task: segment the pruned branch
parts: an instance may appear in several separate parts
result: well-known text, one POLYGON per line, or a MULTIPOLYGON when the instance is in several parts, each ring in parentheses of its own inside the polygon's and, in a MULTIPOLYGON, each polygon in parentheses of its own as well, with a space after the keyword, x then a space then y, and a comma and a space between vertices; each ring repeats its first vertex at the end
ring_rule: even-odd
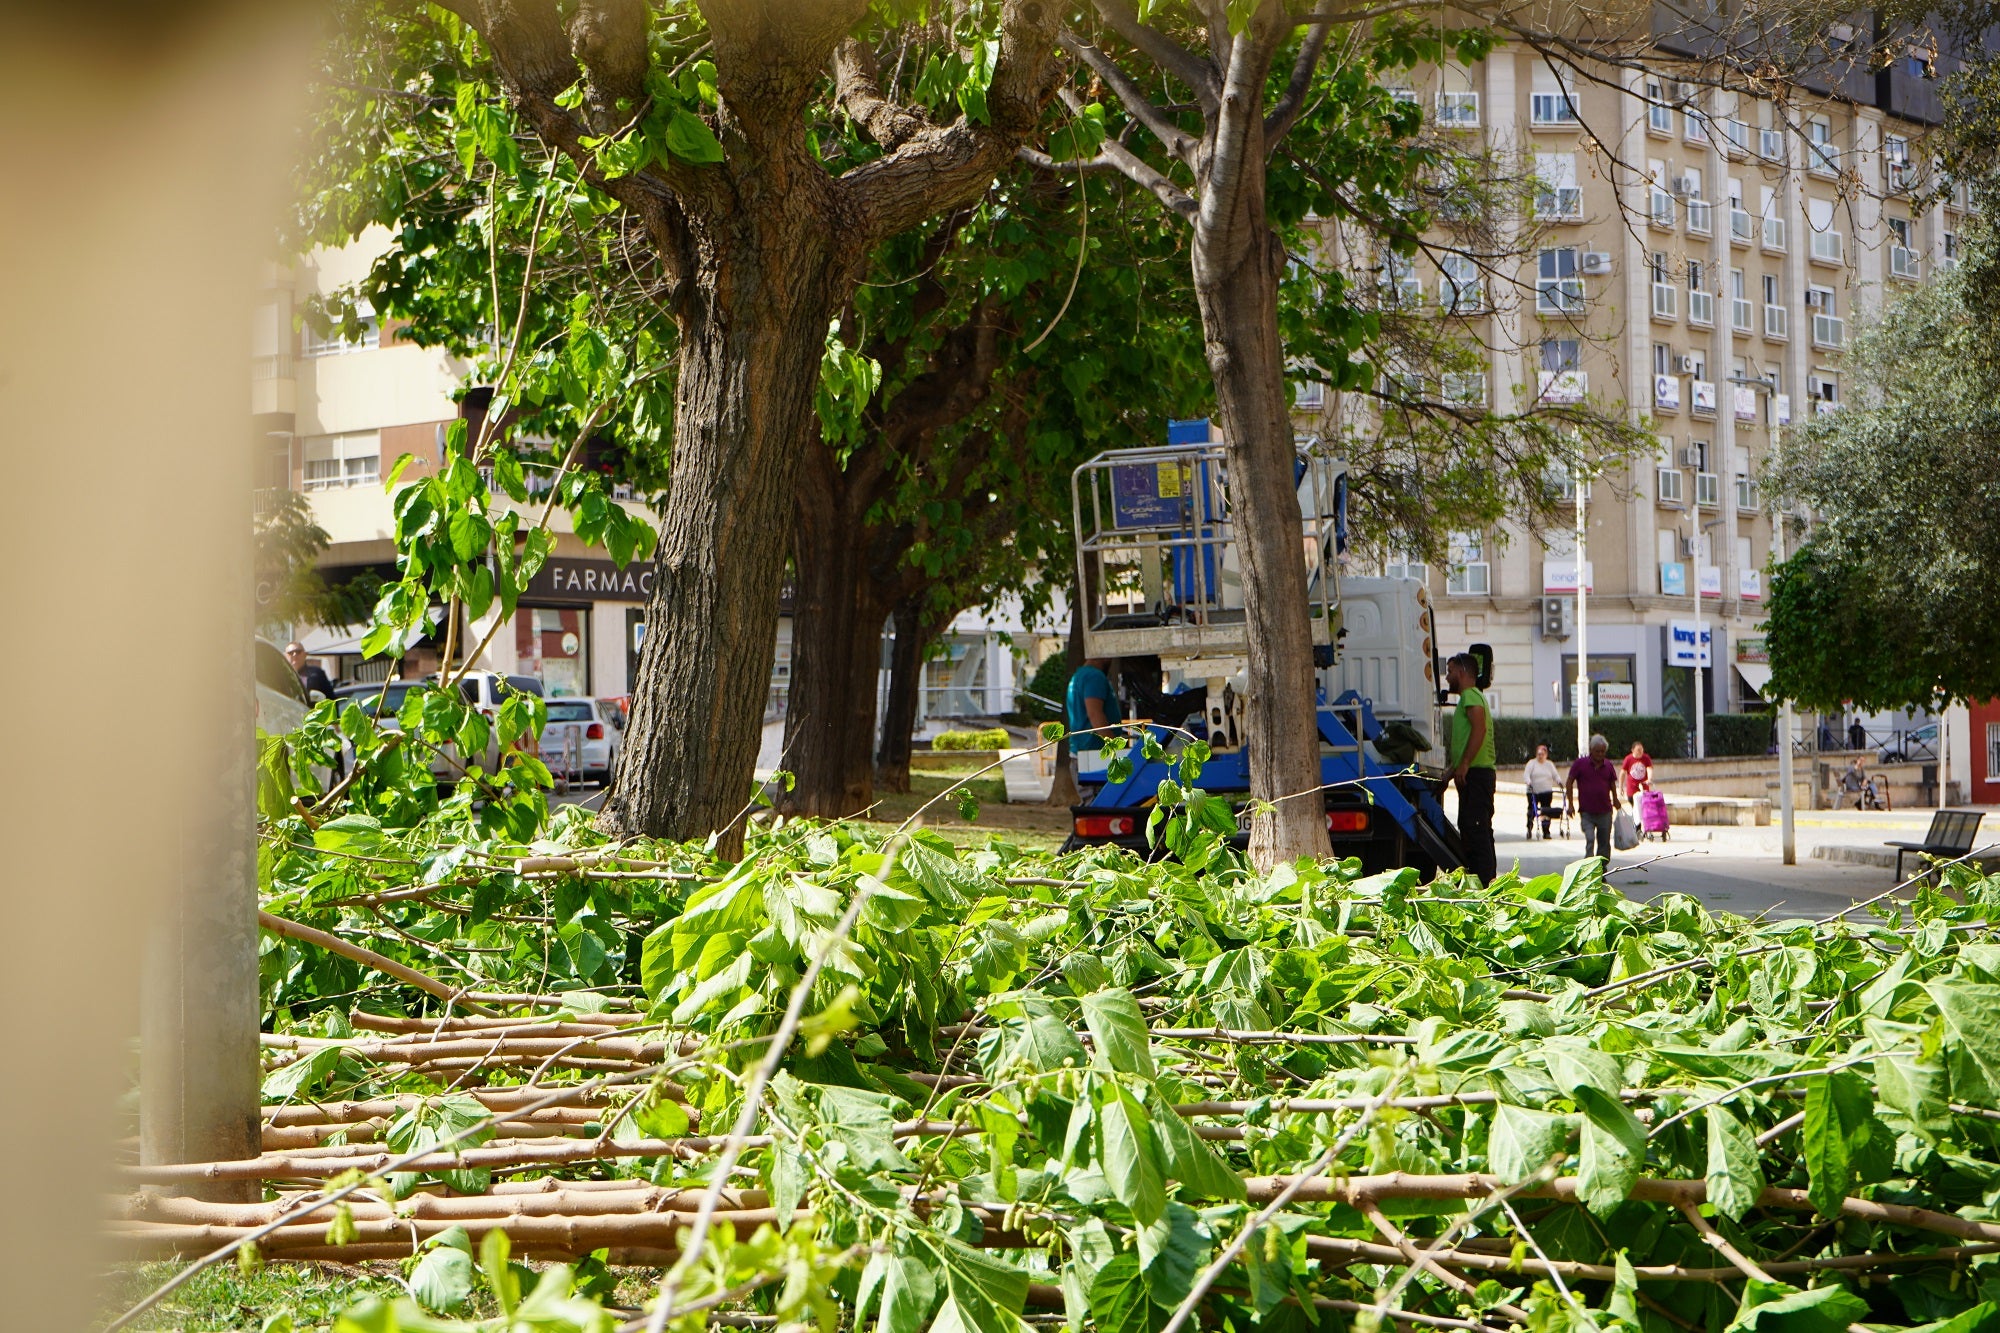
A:
POLYGON ((1266 157, 1272 154, 1304 109, 1313 76, 1321 59, 1331 31, 1331 23, 1318 23, 1310 29, 1295 58, 1292 71, 1284 92, 1265 118, 1264 133, 1266 157))

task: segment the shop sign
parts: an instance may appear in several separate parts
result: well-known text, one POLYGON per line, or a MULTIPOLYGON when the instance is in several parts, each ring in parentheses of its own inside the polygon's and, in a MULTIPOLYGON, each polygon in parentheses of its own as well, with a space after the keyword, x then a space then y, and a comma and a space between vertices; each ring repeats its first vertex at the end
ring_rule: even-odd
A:
MULTIPOLYGON (((1575 594, 1577 590, 1577 563, 1573 558, 1566 560, 1544 558, 1544 593, 1552 595, 1563 594, 1575 594)), ((1594 592, 1594 562, 1586 560, 1583 565, 1584 592, 1594 592)))
POLYGON ((1668 627, 1667 666, 1711 666, 1712 630, 1706 622, 1699 624, 1692 620, 1672 620, 1668 627))
POLYGON ((1762 637, 1737 639, 1735 649, 1735 659, 1738 663, 1753 664, 1768 664, 1769 658, 1766 639, 1762 637))
POLYGON ((651 596, 655 566, 651 560, 635 560, 621 569, 611 560, 550 557, 528 585, 523 595, 525 601, 549 600, 571 602, 613 601, 618 602, 647 602, 651 596))
POLYGON ((1739 598, 1746 600, 1761 600, 1762 590, 1761 577, 1762 571, 1755 569, 1744 569, 1739 571, 1739 598))
POLYGON ((1756 390, 1747 386, 1732 386, 1733 411, 1736 419, 1743 421, 1755 421, 1757 417, 1756 390))
POLYGON ((1633 683, 1617 682, 1605 682, 1597 684, 1597 713, 1604 715, 1633 715, 1636 711, 1636 687, 1633 683))
POLYGON ((1699 593, 1703 598, 1720 598, 1722 594, 1722 570, 1716 566, 1703 566, 1700 571, 1699 593))
POLYGON ((1663 596, 1676 596, 1685 597, 1687 593, 1687 567, 1685 563, 1677 561, 1669 561, 1660 563, 1660 591, 1663 596))

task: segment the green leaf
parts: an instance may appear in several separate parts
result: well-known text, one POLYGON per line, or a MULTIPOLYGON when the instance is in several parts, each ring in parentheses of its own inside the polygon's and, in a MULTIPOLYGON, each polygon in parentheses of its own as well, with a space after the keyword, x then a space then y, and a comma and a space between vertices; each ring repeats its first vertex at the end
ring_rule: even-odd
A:
POLYGON ((1733 1221, 1741 1219, 1756 1203, 1766 1185, 1759 1162, 1759 1151, 1753 1134, 1733 1112, 1722 1104, 1709 1107, 1706 1113, 1708 1130, 1707 1199, 1720 1213, 1733 1221))
POLYGON ((1627 1198, 1643 1167, 1647 1148, 1647 1135, 1643 1126, 1623 1103, 1591 1086, 1579 1086, 1572 1095, 1587 1117, 1583 1132, 1579 1179, 1580 1193, 1591 1211, 1604 1217, 1627 1198))
POLYGON ((410 1292, 424 1308, 437 1313, 448 1313, 456 1310, 467 1302, 475 1285, 476 1271, 472 1257, 467 1250, 448 1246, 439 1246, 428 1251, 420 1257, 409 1278, 410 1292))
POLYGON ((1147 1116, 1141 1105, 1122 1089, 1112 1088, 1109 1096, 1101 1098, 1095 1119, 1099 1135, 1098 1157, 1116 1198, 1127 1206, 1141 1226, 1150 1225, 1162 1215, 1165 1199, 1161 1156, 1147 1116))
POLYGON ((1220 1158, 1169 1105, 1161 1104, 1151 1122, 1163 1150, 1167 1178, 1181 1183, 1185 1196, 1212 1199, 1240 1199, 1246 1196, 1241 1177, 1220 1158))
POLYGON ((880 1301, 877 1333, 918 1333, 936 1300, 938 1285, 937 1273, 926 1261, 920 1248, 899 1236, 893 1250, 874 1255, 864 1271, 861 1294, 856 1303, 856 1319, 864 1318, 878 1288, 880 1301))
POLYGON ((487 1233, 481 1244, 481 1267, 494 1300, 504 1314, 511 1317, 520 1302, 520 1289, 518 1277, 508 1262, 511 1248, 509 1239, 504 1229, 496 1228, 487 1233))
POLYGON ((1505 1104, 1496 1107, 1488 1142, 1488 1169, 1508 1184, 1514 1184, 1534 1174, 1566 1149, 1574 1124, 1573 1118, 1505 1104))
POLYGON ((1835 1105, 1831 1077, 1810 1080, 1807 1088, 1801 1129, 1803 1153, 1808 1172, 1808 1197, 1820 1215, 1830 1219, 1839 1217, 1841 1204, 1847 1194, 1851 1174, 1847 1136, 1835 1105))
POLYGON ((1128 990, 1119 989, 1099 992, 1082 997, 1083 1020, 1096 1046, 1092 1063, 1124 1073, 1136 1074, 1149 1079, 1156 1077, 1146 1023, 1136 1000, 1128 990))
POLYGON ((665 142, 668 149, 677 157, 690 163, 709 164, 721 162, 724 157, 723 148, 714 133, 700 117, 684 108, 678 108, 671 116, 665 129, 665 142))
POLYGON ((1801 1292, 1785 1284, 1750 1279, 1746 1281, 1741 1308, 1724 1333, 1747 1330, 1751 1333, 1841 1333, 1870 1314, 1867 1302, 1837 1283, 1801 1292))
POLYGON ((1169 1202, 1161 1218, 1138 1233, 1138 1251, 1148 1290, 1155 1302, 1171 1310, 1187 1295, 1208 1254, 1208 1238, 1200 1231, 1198 1214, 1180 1202, 1169 1202))
POLYGON ((1153 1301, 1137 1255, 1127 1251, 1116 1256, 1096 1274, 1089 1287, 1089 1313, 1100 1333, 1160 1333, 1170 1316, 1153 1301))
POLYGON ((1952 1100, 1989 1108, 2000 1108, 2000 986, 1956 980, 1928 983, 1924 988, 1938 1008, 1944 1027, 1943 1049, 1951 1080, 1952 1100))
POLYGON ((312 832, 314 844, 319 850, 357 855, 372 855, 383 850, 387 840, 380 821, 371 816, 362 814, 348 814, 325 822, 312 832))

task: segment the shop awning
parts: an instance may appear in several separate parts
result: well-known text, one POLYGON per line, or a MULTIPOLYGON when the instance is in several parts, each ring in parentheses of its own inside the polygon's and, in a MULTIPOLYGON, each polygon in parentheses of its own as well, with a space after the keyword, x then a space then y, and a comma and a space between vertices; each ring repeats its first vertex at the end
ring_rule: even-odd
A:
POLYGON ((1739 661, 1734 664, 1736 672, 1753 690, 1762 695, 1773 671, 1767 663, 1748 663, 1739 661))

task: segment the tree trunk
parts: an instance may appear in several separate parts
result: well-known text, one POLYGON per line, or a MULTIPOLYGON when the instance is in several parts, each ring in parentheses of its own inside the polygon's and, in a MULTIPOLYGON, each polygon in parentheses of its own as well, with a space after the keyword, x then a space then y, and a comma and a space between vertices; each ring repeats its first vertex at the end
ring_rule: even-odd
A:
POLYGON ((718 257, 700 265, 680 320, 683 345, 677 394, 673 460, 625 751, 599 826, 616 835, 694 840, 720 830, 719 852, 731 858, 741 849, 740 815, 748 804, 773 656, 786 543, 779 538, 790 516, 801 452, 814 428, 815 396, 828 319, 845 292, 853 259, 834 250, 826 203, 813 188, 782 190, 773 187, 753 212, 733 217, 697 236, 698 247, 718 257))
POLYGON ((876 697, 882 631, 888 610, 869 565, 872 532, 851 509, 849 483, 829 449, 814 447, 800 485, 796 514, 792 684, 781 766, 794 775, 794 787, 778 803, 786 814, 839 818, 858 814, 873 804, 876 697))
POLYGON ((876 783, 879 790, 901 793, 910 791, 911 738, 917 718, 925 651, 952 616, 924 615, 925 591, 900 599, 892 614, 894 631, 889 684, 882 711, 882 733, 876 759, 876 783))
POLYGON ((1275 807, 1252 821, 1249 855, 1258 869, 1329 851, 1323 804, 1312 792, 1320 783, 1314 672, 1304 556, 1294 473, 1295 449, 1283 373, 1283 354, 1277 319, 1277 288, 1285 261, 1284 247, 1265 219, 1262 138, 1252 133, 1238 169, 1213 168, 1202 216, 1194 229, 1193 270, 1209 362, 1227 447, 1229 507, 1242 574, 1248 638, 1247 742, 1251 797, 1275 807))

